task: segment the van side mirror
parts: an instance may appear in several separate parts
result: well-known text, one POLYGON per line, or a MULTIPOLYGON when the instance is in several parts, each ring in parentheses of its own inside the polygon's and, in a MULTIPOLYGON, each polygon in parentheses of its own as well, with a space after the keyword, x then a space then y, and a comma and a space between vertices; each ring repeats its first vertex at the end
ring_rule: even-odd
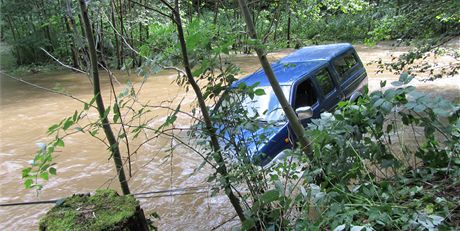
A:
POLYGON ((300 121, 301 120, 308 119, 312 117, 313 116, 313 112, 311 107, 309 106, 303 106, 305 107, 300 107, 295 110, 300 121))

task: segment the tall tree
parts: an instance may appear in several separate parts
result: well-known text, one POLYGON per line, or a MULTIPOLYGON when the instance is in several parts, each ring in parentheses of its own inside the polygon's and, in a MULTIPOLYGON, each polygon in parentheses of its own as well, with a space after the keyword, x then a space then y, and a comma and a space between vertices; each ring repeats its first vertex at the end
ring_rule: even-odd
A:
POLYGON ((173 16, 172 19, 177 28, 177 34, 181 48, 182 60, 188 82, 192 87, 197 99, 207 131, 210 137, 210 144, 214 152, 213 157, 218 166, 216 170, 224 178, 224 190, 242 223, 246 220, 243 209, 238 198, 235 194, 232 189, 228 171, 223 158, 221 148, 218 141, 217 135, 213 126, 211 118, 202 93, 200 88, 193 76, 188 56, 186 41, 185 40, 178 0, 174 0, 174 7, 165 0, 161 0, 171 11, 173 16))
POLYGON ((119 181, 121 185, 122 192, 126 195, 130 194, 129 186, 128 185, 125 174, 122 161, 118 142, 114 134, 109 121, 105 112, 106 108, 105 108, 100 88, 100 82, 98 70, 98 64, 95 44, 94 40, 93 33, 89 19, 87 6, 84 0, 79 0, 83 27, 84 27, 87 41, 90 61, 91 76, 93 80, 93 92, 97 106, 97 108, 104 132, 109 143, 110 147, 109 147, 115 163, 116 168, 119 181))

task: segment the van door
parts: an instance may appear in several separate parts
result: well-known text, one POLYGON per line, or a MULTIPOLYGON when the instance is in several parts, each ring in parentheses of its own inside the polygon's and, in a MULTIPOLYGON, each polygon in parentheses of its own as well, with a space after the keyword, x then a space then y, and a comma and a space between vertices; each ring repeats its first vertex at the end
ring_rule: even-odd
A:
MULTIPOLYGON (((295 86, 293 97, 293 101, 292 99, 294 110, 301 107, 310 106, 313 112, 313 118, 318 118, 320 114, 319 101, 319 97, 321 96, 321 92, 318 92, 317 88, 314 83, 312 78, 308 77, 307 78, 295 86)), ((301 120, 301 123, 305 126, 310 120, 309 118, 305 120, 301 120)))
POLYGON ((329 111, 335 108, 341 98, 340 92, 333 78, 332 79, 331 71, 328 67, 324 67, 315 73, 313 78, 315 81, 318 89, 321 93, 320 102, 320 112, 329 111))

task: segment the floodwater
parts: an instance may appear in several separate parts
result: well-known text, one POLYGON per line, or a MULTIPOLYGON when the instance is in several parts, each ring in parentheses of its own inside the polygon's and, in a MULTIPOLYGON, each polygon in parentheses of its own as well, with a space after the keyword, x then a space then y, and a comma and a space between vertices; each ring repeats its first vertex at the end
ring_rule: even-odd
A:
MULTIPOLYGON (((37 149, 36 143, 50 141, 46 134, 48 127, 84 107, 81 103, 69 98, 44 91, 2 76, 0 80, 0 203, 8 203, 57 199, 77 193, 93 192, 97 189, 110 187, 119 190, 112 161, 109 157, 104 145, 87 134, 76 134, 65 138, 65 148, 58 150, 54 156, 58 171, 57 176, 52 176, 38 195, 34 190, 27 190, 22 187, 21 171, 33 157, 37 149)), ((133 175, 129 181, 132 193, 137 193, 188 187, 204 187, 197 193, 162 197, 140 198, 141 205, 147 214, 155 211, 162 219, 154 223, 162 230, 209 230, 233 218, 235 214, 224 194, 211 197, 207 190, 206 177, 210 171, 206 168, 193 175, 193 170, 201 164, 201 158, 190 150, 165 136, 148 142, 132 157, 133 167, 133 175), (175 145, 174 152, 170 150, 171 145, 175 145)), ((173 105, 182 100, 182 110, 189 110, 194 107, 194 95, 171 82, 178 76, 170 71, 148 77, 138 97, 139 101, 153 105, 164 105, 168 101, 173 101, 173 105)), ((71 72, 35 74, 22 77, 26 81, 51 89, 57 85, 76 97, 88 101, 92 98, 90 85, 85 75, 71 72)), ((0 207, 0 226, 2 230, 36 230, 39 219, 53 204, 0 207)), ((460 90, 460 77, 455 77, 426 83, 422 82, 415 83, 420 89, 436 93, 457 101, 460 90)), ((358 53, 365 64, 380 58, 389 60, 391 54, 400 54, 408 49, 393 47, 389 45, 382 45, 371 48, 357 45, 358 53)), ((255 55, 238 55, 232 58, 234 63, 241 68, 242 75, 256 70, 260 66, 255 55)), ((371 90, 379 89, 379 80, 396 80, 397 76, 390 73, 376 74, 376 65, 366 65, 369 76, 369 85, 371 90)), ((152 109, 148 116, 153 118, 148 124, 153 127, 160 125, 165 119, 168 111, 164 109, 152 109)), ((132 81, 137 89, 143 80, 134 74, 119 73, 115 74, 120 82, 132 81)), ((102 74, 102 86, 107 106, 111 100, 108 93, 110 89, 107 74, 102 74)), ((180 116, 175 127, 187 128, 190 121, 184 116, 180 116)), ((270 54, 271 60, 282 57, 292 51, 290 49, 270 54)), ((226 230, 239 223, 234 219, 219 228, 226 230)), ((150 134, 143 134, 132 143, 139 144, 150 134)), ((186 132, 178 132, 174 134, 187 141, 186 132)), ((116 90, 121 91, 125 86, 116 84, 116 90)), ((447 58, 446 63, 456 60, 447 58)))

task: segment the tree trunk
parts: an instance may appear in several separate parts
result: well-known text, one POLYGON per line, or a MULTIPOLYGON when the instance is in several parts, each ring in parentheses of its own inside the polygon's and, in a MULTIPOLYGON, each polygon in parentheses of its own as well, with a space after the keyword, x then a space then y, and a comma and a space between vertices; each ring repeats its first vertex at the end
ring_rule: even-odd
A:
MULTIPOLYGON (((287 100, 283 92, 267 58, 264 49, 260 46, 255 46, 255 49, 265 73, 272 87, 274 92, 280 103, 288 119, 290 126, 294 132, 304 152, 308 153, 310 152, 309 143, 304 134, 304 129, 296 115, 293 109, 287 100)), ((243 16, 246 22, 247 27, 249 34, 252 39, 257 40, 257 36, 255 28, 251 18, 251 16, 245 0, 238 0, 243 16)))
POLYGON ((290 5, 288 2, 287 7, 288 20, 287 25, 287 48, 290 48, 291 38, 291 14, 290 5))
POLYGON ((16 51, 16 55, 17 57, 16 62, 19 66, 20 65, 22 64, 22 60, 20 50, 17 44, 17 37, 16 30, 13 25, 11 18, 9 15, 6 15, 6 17, 8 25, 9 26, 12 33, 14 44, 15 42, 14 47, 16 51))
POLYGON ((116 168, 119 181, 120 182, 122 191, 124 195, 130 194, 129 186, 126 179, 122 161, 118 142, 113 132, 108 119, 106 115, 104 115, 106 109, 104 105, 103 99, 101 94, 97 60, 97 56, 95 47, 94 38, 92 32, 91 25, 89 20, 87 8, 85 0, 79 0, 80 5, 81 15, 83 21, 82 23, 86 33, 86 37, 88 44, 89 56, 90 60, 91 76, 93 79, 93 93, 96 99, 97 108, 99 115, 103 128, 105 134, 110 146, 110 150, 114 160, 116 168))
MULTIPOLYGON (((75 45, 74 39, 72 39, 72 41, 70 41, 70 45, 71 55, 72 59, 73 67, 77 69, 81 69, 80 68, 78 57, 78 51, 75 45)), ((74 37, 70 24, 71 24, 70 21, 69 16, 65 15, 64 17, 66 29, 68 34, 73 36, 71 37, 74 38, 74 37)))
POLYGON ((71 0, 67 0, 66 3, 66 14, 68 18, 69 25, 72 30, 73 34, 73 40, 76 45, 77 43, 76 49, 76 53, 78 61, 78 63, 80 67, 84 64, 88 64, 81 54, 85 54, 86 53, 85 48, 80 44, 83 44, 83 42, 80 36, 80 35, 85 35, 80 14, 79 17, 81 29, 81 34, 79 32, 74 16, 72 12, 72 2, 71 0))
MULTIPOLYGON (((139 22, 139 47, 143 44, 144 40, 143 42, 143 26, 141 22, 139 22)), ((142 64, 142 56, 140 55, 138 55, 138 66, 139 68, 142 64)), ((144 1, 145 0, 141 0, 141 4, 145 5, 144 1)))
POLYGON ((118 0, 119 11, 120 29, 120 55, 122 66, 124 63, 124 37, 123 39, 125 32, 124 26, 123 13, 123 6, 121 0, 118 0))
MULTIPOLYGON (((186 73, 188 82, 192 87, 196 95, 199 106, 202 113, 203 119, 205 123, 206 129, 210 136, 211 142, 210 144, 213 149, 214 153, 213 157, 216 162, 218 166, 216 170, 224 179, 224 190, 242 223, 246 220, 244 213, 238 198, 232 190, 229 178, 227 177, 229 176, 221 151, 217 136, 213 127, 211 119, 203 96, 200 88, 193 77, 193 76, 189 62, 186 44, 182 25, 178 0, 176 0, 174 10, 172 10, 177 28, 178 34, 178 38, 180 43, 183 61, 184 68, 186 73)), ((166 1, 161 1, 164 3, 166 1)))
MULTIPOLYGON (((48 40, 49 44, 47 44, 46 48, 49 52, 53 52, 54 51, 53 40, 52 40, 50 27, 47 23, 43 28, 43 32, 46 39, 48 40)), ((37 9, 41 10, 40 11, 40 15, 42 16, 42 20, 44 21, 49 18, 48 17, 46 13, 45 6, 46 6, 43 0, 39 2, 37 1, 35 1, 37 9)))
POLYGON ((121 69, 122 64, 120 50, 120 43, 118 37, 120 36, 117 34, 116 27, 117 24, 115 18, 115 10, 116 10, 114 1, 112 0, 111 3, 111 19, 113 26, 113 30, 115 42, 116 49, 117 65, 117 69, 121 69))
MULTIPOLYGON (((136 49, 136 47, 133 32, 135 26, 133 25, 132 21, 128 21, 128 25, 130 29, 129 32, 129 38, 127 42, 128 42, 130 46, 134 49, 136 49)), ((132 60, 132 69, 135 69, 137 65, 138 58, 136 53, 130 49, 129 52, 130 55, 132 60)), ((129 15, 131 14, 132 10, 131 1, 128 1, 127 11, 126 14, 129 15)))

